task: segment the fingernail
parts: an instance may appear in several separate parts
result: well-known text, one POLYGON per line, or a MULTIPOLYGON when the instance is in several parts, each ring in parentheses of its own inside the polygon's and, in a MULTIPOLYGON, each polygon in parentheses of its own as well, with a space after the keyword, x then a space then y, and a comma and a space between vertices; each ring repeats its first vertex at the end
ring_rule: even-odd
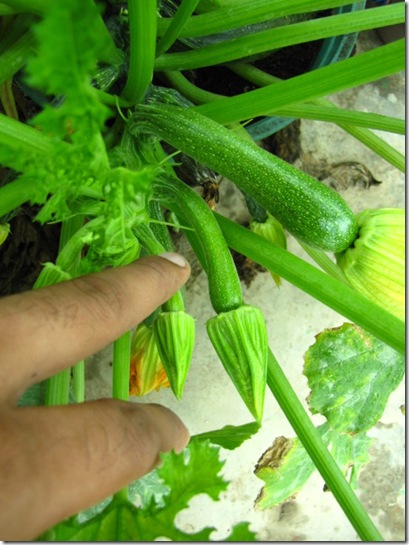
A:
POLYGON ((159 254, 158 257, 165 259, 182 268, 184 268, 187 266, 187 262, 184 257, 177 253, 165 252, 166 253, 159 254))

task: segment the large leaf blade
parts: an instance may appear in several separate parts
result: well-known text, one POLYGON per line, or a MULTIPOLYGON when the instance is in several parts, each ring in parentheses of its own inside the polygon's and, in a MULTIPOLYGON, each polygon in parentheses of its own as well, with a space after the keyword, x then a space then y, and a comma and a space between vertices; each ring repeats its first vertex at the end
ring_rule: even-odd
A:
MULTIPOLYGON (((163 484, 163 489, 159 489, 159 502, 153 494, 139 509, 129 501, 124 499, 119 495, 101 512, 83 522, 74 517, 59 524, 39 538, 40 541, 83 541, 87 542, 96 541, 139 541, 150 542, 162 537, 174 541, 209 541, 211 533, 217 528, 207 527, 194 534, 188 534, 178 528, 175 523, 176 515, 188 506, 190 500, 195 496, 203 493, 209 495, 213 500, 217 501, 221 492, 227 488, 228 484, 220 475, 224 462, 219 459, 219 449, 208 442, 192 440, 187 448, 179 455, 173 452, 162 454, 162 466, 155 472, 163 484)), ((256 536, 249 530, 247 523, 241 523, 234 526, 226 541, 254 541, 256 536)))
POLYGON ((326 330, 316 337, 316 343, 310 347, 305 356, 304 374, 306 375, 311 392, 309 402, 312 412, 324 414, 333 429, 356 433, 368 430, 376 424, 381 417, 390 394, 399 384, 403 377, 405 368, 404 357, 368 333, 353 324, 347 323, 338 328, 326 330))

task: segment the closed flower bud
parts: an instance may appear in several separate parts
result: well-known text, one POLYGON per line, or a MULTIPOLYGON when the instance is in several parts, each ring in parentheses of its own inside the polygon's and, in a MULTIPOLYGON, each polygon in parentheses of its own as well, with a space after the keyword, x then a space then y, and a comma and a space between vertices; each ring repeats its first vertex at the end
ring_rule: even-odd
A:
POLYGON ((405 317, 405 213, 403 209, 384 208, 386 209, 369 209, 357 214, 357 220, 359 228, 357 237, 352 246, 345 251, 336 255, 337 263, 344 273, 351 286, 371 300, 401 319, 405 317))
POLYGON ((190 365, 195 339, 195 323, 193 317, 183 311, 161 312, 153 324, 153 328, 157 347, 172 389, 176 397, 180 399, 182 395, 185 382, 190 365))
POLYGON ((3 244, 6 239, 7 238, 10 231, 10 227, 9 224, 5 223, 6 224, 0 224, 0 245, 3 244))
POLYGON ((130 385, 129 392, 131 396, 142 396, 154 390, 170 386, 168 379, 157 349, 152 329, 143 324, 140 324, 133 335, 131 347, 130 378, 130 385))
MULTIPOLYGON (((277 221, 274 217, 267 213, 267 220, 262 223, 253 220, 250 224, 250 230, 261 237, 275 244, 284 249, 288 248, 287 247, 287 241, 285 233, 281 223, 277 221)), ((281 285, 281 277, 275 273, 271 273, 272 278, 278 287, 281 285)))
POLYGON ((206 322, 209 337, 225 369, 248 408, 257 421, 261 421, 263 412, 266 382, 268 348, 267 333, 264 318, 260 310, 249 305, 243 305, 234 310, 222 313, 206 322))

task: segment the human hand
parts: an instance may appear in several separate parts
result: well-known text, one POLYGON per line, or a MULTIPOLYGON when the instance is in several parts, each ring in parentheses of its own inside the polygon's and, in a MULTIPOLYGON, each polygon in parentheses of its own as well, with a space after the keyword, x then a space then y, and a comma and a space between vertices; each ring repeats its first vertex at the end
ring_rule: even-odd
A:
POLYGON ((159 463, 159 452, 182 451, 189 439, 188 431, 176 415, 161 405, 127 403, 114 400, 99 400, 76 405, 52 407, 15 407, 19 397, 30 385, 41 381, 99 350, 139 323, 163 303, 185 283, 190 273, 189 265, 179 266, 169 261, 168 259, 157 257, 143 258, 130 265, 79 278, 45 288, 3 298, 0 304, 0 540, 20 541, 33 539, 58 522, 102 500, 153 469, 159 463))

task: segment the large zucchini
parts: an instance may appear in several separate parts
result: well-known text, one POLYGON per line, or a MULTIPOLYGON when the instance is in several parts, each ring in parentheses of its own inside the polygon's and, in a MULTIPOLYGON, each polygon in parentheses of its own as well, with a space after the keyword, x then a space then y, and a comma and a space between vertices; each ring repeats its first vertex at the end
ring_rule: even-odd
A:
POLYGON ((276 218, 293 236, 314 247, 327 251, 339 252, 346 249, 354 240, 357 232, 357 224, 353 213, 340 195, 330 188, 261 148, 251 141, 244 139, 231 130, 189 108, 160 103, 137 106, 134 118, 135 125, 130 130, 147 129, 180 150, 234 182, 239 188, 248 193, 276 218))

